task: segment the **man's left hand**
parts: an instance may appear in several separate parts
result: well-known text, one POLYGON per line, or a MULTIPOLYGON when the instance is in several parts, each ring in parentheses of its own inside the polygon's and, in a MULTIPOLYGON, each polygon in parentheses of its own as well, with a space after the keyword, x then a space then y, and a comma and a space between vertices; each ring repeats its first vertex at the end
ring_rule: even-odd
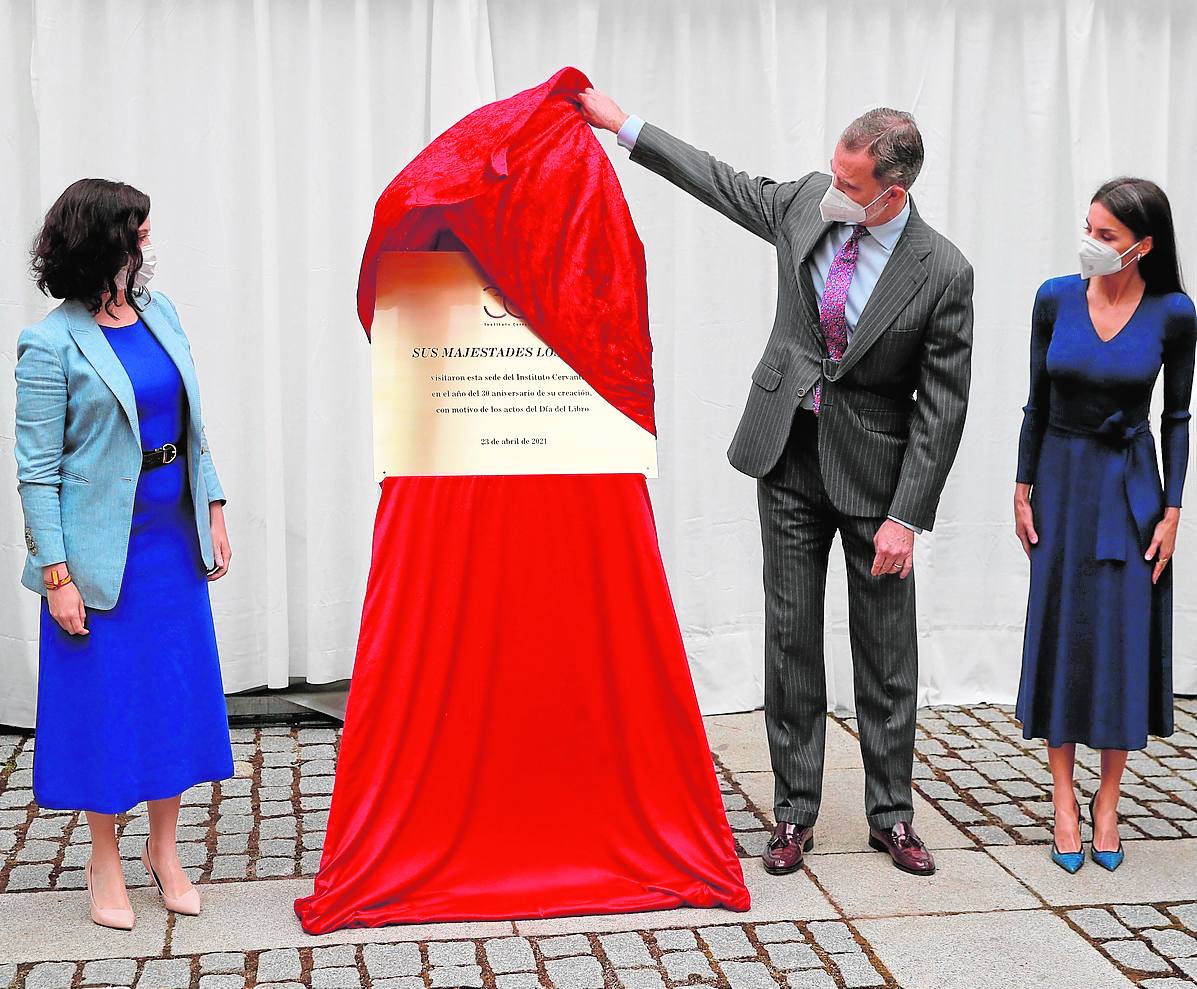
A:
POLYGON ((913 563, 915 532, 888 518, 879 528, 874 538, 874 544, 876 553, 871 572, 873 576, 896 575, 904 579, 912 572, 913 563))

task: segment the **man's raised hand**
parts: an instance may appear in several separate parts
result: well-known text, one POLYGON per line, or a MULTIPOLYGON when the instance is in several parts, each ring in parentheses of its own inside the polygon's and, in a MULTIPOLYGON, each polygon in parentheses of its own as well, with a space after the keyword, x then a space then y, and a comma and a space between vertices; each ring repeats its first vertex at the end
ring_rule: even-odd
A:
POLYGON ((578 93, 576 97, 567 97, 578 109, 587 123, 596 128, 608 130, 617 133, 628 117, 608 95, 592 87, 588 87, 578 93))

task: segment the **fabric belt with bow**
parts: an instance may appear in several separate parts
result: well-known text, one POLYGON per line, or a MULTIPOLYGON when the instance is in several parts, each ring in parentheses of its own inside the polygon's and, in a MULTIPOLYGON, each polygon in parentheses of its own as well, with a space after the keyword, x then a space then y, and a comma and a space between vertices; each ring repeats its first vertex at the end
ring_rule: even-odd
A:
POLYGON ((1149 546, 1160 509, 1161 494, 1154 459, 1154 448, 1139 437, 1150 436, 1150 424, 1146 419, 1128 426, 1126 413, 1120 409, 1093 429, 1051 419, 1050 426, 1062 432, 1093 437, 1119 452, 1108 458, 1102 474, 1099 500, 1095 556, 1097 561, 1126 561, 1128 552, 1123 511, 1129 509, 1139 538, 1137 552, 1141 555, 1149 546))

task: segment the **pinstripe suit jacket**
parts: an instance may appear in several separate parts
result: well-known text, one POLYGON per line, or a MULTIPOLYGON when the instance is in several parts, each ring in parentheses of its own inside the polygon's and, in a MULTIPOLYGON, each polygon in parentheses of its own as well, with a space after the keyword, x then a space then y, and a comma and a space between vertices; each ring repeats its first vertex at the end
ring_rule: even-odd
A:
POLYGON ((778 266, 778 299, 774 323, 762 358, 753 373, 748 401, 728 454, 732 466, 750 476, 765 477, 781 458, 801 398, 823 378, 819 438, 820 464, 828 496, 839 511, 851 516, 895 516, 929 531, 963 431, 969 390, 972 336, 972 268, 960 252, 922 220, 912 202, 908 223, 858 321, 841 362, 829 360, 819 324, 816 295, 806 262, 831 225, 822 221, 818 205, 832 178, 818 171, 784 183, 747 175, 646 121, 638 135, 630 157, 776 246, 778 266))

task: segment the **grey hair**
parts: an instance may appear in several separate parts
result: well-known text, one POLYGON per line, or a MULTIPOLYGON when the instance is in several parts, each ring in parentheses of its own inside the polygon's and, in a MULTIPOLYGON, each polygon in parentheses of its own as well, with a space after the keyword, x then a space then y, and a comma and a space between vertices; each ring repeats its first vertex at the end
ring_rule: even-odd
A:
POLYGON ((912 115, 903 111, 883 107, 870 110, 850 123, 841 136, 841 142, 848 151, 866 149, 874 159, 874 175, 879 181, 909 189, 920 173, 924 158, 924 148, 920 132, 912 115))

